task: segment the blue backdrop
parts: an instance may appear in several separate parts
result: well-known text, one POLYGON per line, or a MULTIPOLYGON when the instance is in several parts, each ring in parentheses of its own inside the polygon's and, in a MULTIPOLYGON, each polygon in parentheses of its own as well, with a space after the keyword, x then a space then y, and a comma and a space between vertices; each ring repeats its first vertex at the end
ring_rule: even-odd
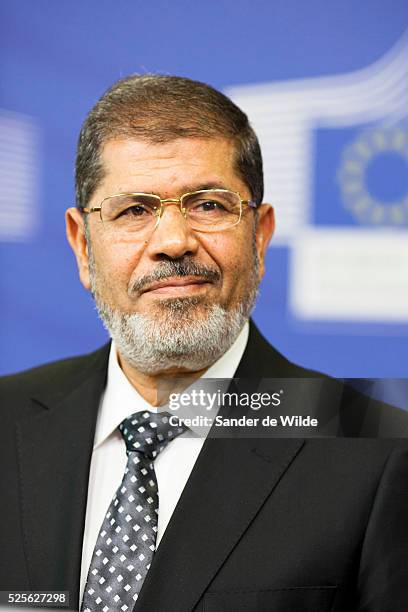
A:
POLYGON ((106 338, 90 297, 78 282, 74 260, 65 240, 63 212, 74 202, 73 174, 76 140, 84 116, 106 88, 118 78, 138 71, 176 74, 202 80, 229 93, 250 115, 265 152, 266 196, 276 207, 278 232, 268 255, 268 270, 254 317, 270 341, 292 361, 339 376, 407 377, 408 315, 408 43, 405 33, 408 23, 407 0, 334 1, 248 0, 192 2, 140 1, 4 0, 1 5, 0 160, 1 355, 0 371, 6 373, 97 348, 106 338))

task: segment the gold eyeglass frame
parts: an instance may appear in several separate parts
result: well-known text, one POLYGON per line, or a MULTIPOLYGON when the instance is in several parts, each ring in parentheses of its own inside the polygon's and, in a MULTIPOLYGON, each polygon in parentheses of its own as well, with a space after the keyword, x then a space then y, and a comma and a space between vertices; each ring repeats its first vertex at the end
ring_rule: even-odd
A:
MULTIPOLYGON (((152 232, 157 228, 163 213, 165 206, 178 203, 180 211, 184 218, 189 222, 186 208, 182 205, 185 199, 192 195, 198 194, 215 193, 230 193, 238 196, 240 203, 240 213, 237 221, 231 225, 227 226, 224 230, 211 229, 207 229, 194 230, 207 233, 225 230, 235 226, 241 221, 243 211, 245 207, 252 209, 257 209, 257 204, 252 200, 244 200, 239 193, 230 190, 218 188, 213 189, 206 189, 188 192, 183 194, 177 198, 167 198, 163 199, 156 194, 140 192, 125 192, 106 197, 102 201, 99 206, 89 208, 85 207, 81 210, 88 214, 99 211, 101 220, 103 224, 102 213, 102 207, 104 202, 113 198, 120 196, 147 196, 156 198, 159 205, 154 212, 157 217, 156 225, 152 228, 152 232)), ((195 229, 190 225, 191 229, 195 229)), ((217 228, 216 224, 214 227, 217 228)))

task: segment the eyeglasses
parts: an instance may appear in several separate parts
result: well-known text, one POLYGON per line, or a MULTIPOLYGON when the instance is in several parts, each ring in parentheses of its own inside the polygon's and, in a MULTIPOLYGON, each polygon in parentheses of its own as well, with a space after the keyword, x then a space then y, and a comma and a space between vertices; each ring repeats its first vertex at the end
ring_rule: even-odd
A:
POLYGON ((212 189, 189 192, 177 198, 161 199, 158 195, 142 193, 122 193, 105 198, 100 205, 92 208, 83 208, 83 212, 88 213, 99 212, 103 225, 118 234, 137 233, 145 233, 154 230, 159 223, 166 205, 178 204, 182 214, 191 228, 201 232, 218 232, 237 225, 240 221, 245 207, 254 209, 258 206, 251 200, 243 200, 238 193, 223 189, 212 189))

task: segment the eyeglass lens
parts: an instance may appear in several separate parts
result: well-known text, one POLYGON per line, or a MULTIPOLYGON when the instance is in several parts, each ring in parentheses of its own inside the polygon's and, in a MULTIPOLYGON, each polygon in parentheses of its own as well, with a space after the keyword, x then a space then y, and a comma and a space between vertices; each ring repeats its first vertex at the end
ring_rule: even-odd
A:
MULTIPOLYGON (((229 191, 219 190, 203 190, 181 196, 181 209, 189 224, 193 229, 209 231, 218 231, 234 225, 240 220, 241 212, 241 202, 238 194, 229 191)), ((162 214, 160 200, 158 196, 147 194, 125 194, 111 197, 103 201, 101 211, 101 218, 104 223, 116 231, 131 232, 142 232, 154 228, 158 221, 158 217, 162 214)), ((165 202, 164 206, 170 203, 165 202)))

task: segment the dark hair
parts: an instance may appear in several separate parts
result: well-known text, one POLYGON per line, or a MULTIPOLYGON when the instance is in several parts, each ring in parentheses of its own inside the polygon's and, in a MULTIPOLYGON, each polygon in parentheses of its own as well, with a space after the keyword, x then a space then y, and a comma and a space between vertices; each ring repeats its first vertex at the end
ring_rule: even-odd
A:
POLYGON ((262 158, 258 139, 245 114, 225 95, 204 83, 181 77, 160 75, 135 75, 117 81, 99 100, 89 113, 82 127, 78 141, 76 165, 76 201, 79 208, 86 207, 93 193, 104 176, 104 170, 100 156, 102 147, 107 141, 122 136, 126 138, 132 137, 154 143, 165 143, 180 137, 193 138, 229 138, 236 146, 236 171, 248 187, 255 202, 259 205, 263 197, 263 179, 262 158))

